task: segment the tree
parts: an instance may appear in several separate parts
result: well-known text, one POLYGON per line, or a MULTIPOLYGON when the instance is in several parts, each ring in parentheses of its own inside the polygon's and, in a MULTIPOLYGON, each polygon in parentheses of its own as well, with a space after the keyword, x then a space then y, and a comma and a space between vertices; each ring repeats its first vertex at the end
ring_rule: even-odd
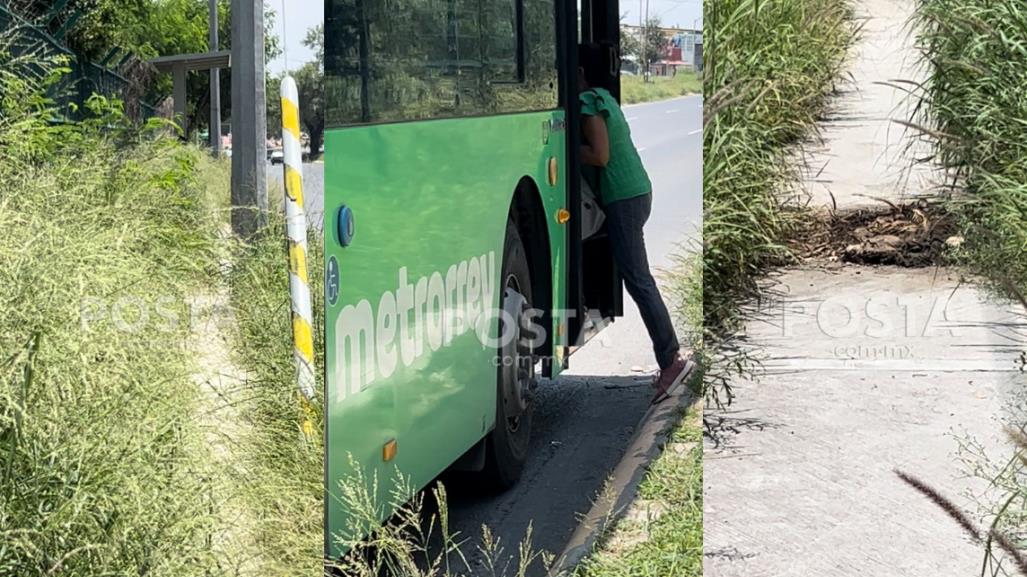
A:
POLYGON ((644 48, 644 54, 640 54, 640 61, 645 64, 644 69, 646 73, 651 65, 661 61, 667 56, 670 46, 670 40, 664 33, 662 29, 662 23, 659 17, 653 17, 648 20, 642 31, 644 38, 644 44, 639 51, 640 53, 644 48))
POLYGON ((634 33, 632 29, 622 25, 620 33, 621 53, 623 57, 631 57, 641 68, 641 43, 638 35, 634 33))
POLYGON ((266 75, 266 118, 267 134, 268 138, 276 138, 282 133, 282 117, 280 87, 285 74, 269 74, 266 75))
POLYGON ((315 60, 300 67, 293 75, 298 87, 300 114, 301 121, 310 139, 310 152, 312 157, 316 157, 319 153, 323 142, 325 126, 325 110, 324 27, 322 23, 308 31, 302 44, 315 51, 315 60))
POLYGON ((654 17, 649 19, 639 33, 632 29, 622 25, 621 32, 621 51, 623 55, 630 55, 641 67, 640 73, 647 76, 647 71, 651 65, 659 62, 667 57, 670 47, 671 41, 663 32, 662 23, 659 17, 654 17))
POLYGON ((298 87, 299 97, 299 108, 301 121, 310 139, 310 147, 311 157, 318 156, 323 141, 325 126, 325 115, 324 96, 325 76, 323 71, 316 62, 310 62, 299 68, 293 75, 298 87))
POLYGON ((324 24, 321 23, 307 31, 303 44, 307 47, 315 51, 317 61, 323 69, 325 60, 325 43, 324 34, 325 36, 324 24))
MULTIPOLYGON (((113 49, 121 52, 112 62, 118 63, 123 53, 136 57, 120 71, 136 84, 129 92, 152 104, 156 104, 173 93, 170 77, 153 78, 139 62, 160 56, 208 51, 209 47, 209 0, 70 0, 56 18, 48 19, 49 32, 54 33, 71 23, 65 39, 68 46, 85 62, 103 60, 113 49)), ((189 97, 187 108, 191 128, 200 129, 207 126, 210 96, 208 74, 189 74, 187 93, 189 97)), ((275 13, 265 1, 265 59, 269 62, 281 54, 279 40, 274 31, 275 13)), ((231 0, 218 0, 220 50, 230 48, 231 28, 231 0)), ((31 20, 44 19, 51 3, 28 0, 11 0, 12 8, 31 20)), ((230 90, 229 71, 222 70, 222 101, 226 115, 230 116, 230 90)))

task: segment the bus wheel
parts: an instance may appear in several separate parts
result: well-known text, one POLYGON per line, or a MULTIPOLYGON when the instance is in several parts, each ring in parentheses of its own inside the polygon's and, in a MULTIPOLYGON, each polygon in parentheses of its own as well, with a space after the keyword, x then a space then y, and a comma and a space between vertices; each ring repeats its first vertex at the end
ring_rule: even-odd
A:
POLYGON ((500 317, 500 346, 498 352, 496 424, 487 441, 485 477, 494 488, 504 490, 516 484, 520 477, 528 456, 536 380, 534 355, 527 330, 532 300, 530 272, 524 247, 516 226, 510 221, 507 225, 502 269, 503 313, 500 317))

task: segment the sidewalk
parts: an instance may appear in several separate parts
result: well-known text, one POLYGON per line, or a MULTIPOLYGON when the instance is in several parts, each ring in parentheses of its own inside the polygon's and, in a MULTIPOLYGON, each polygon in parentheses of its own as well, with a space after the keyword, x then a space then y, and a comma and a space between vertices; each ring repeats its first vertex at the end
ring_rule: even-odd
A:
POLYGON ((853 51, 847 76, 839 80, 840 93, 831 105, 833 114, 821 125, 823 145, 813 148, 807 189, 812 198, 811 206, 832 207, 832 195, 839 209, 882 204, 873 197, 897 202, 928 192, 931 181, 930 169, 925 165, 912 166, 912 159, 928 157, 932 152, 925 143, 912 143, 905 136, 906 128, 891 120, 910 120, 910 102, 898 81, 920 81, 923 77, 909 33, 908 23, 915 2, 911 0, 865 0, 855 4, 857 22, 863 23, 859 45, 853 51))
MULTIPOLYGON (((968 477, 958 454, 962 442, 971 437, 999 459, 1007 455, 999 419, 1014 387, 1023 387, 1024 379, 1016 358, 1024 348, 1024 314, 1009 303, 994 302, 975 287, 962 283, 956 271, 934 268, 870 267, 813 262, 778 273, 772 297, 747 325, 747 342, 764 364, 758 382, 735 380, 736 402, 726 411, 707 410, 708 429, 705 444, 705 574, 709 577, 963 577, 980 573, 984 551, 966 538, 948 516, 897 478, 895 468, 924 480, 972 514, 978 511, 966 492, 983 490, 985 485, 968 477)), ((871 83, 901 78, 903 58, 913 59, 904 28, 914 1, 871 0, 856 8, 869 19, 860 48, 854 53, 851 71, 861 91, 842 96, 835 105, 839 119, 825 123, 825 147, 815 152, 810 164, 815 180, 807 183, 815 206, 832 206, 831 193, 840 209, 880 203, 867 199, 867 195, 897 200, 927 192, 931 177, 923 167, 905 175, 901 129, 888 120, 908 118, 895 89, 871 83)))

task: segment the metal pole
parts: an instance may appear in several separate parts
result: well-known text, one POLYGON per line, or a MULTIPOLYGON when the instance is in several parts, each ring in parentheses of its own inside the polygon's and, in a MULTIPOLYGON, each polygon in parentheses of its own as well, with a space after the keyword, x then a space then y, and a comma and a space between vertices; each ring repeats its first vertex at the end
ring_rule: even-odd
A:
MULTIPOLYGON (((650 24, 649 17, 649 0, 645 0, 645 21, 646 29, 644 33, 648 41, 647 35, 648 36, 650 24)), ((646 61, 646 81, 650 80, 649 79, 650 73, 650 66, 647 58, 646 61)), ((648 42, 645 44, 648 45, 648 42)))
MULTIPOLYGON (((215 158, 220 158, 221 152, 221 135, 220 70, 213 67, 210 71, 210 123, 209 127, 210 137, 210 145, 212 153, 215 158)), ((215 52, 219 51, 218 10, 218 0, 210 0, 209 7, 210 11, 209 26, 209 35, 210 51, 215 52)))
POLYGON ((644 4, 644 0, 639 0, 640 9, 639 18, 640 25, 639 27, 641 40, 640 63, 642 67, 642 72, 643 82, 647 81, 648 75, 648 65, 646 45, 647 36, 646 35, 644 4))
POLYGON ((174 119, 181 129, 183 139, 188 139, 189 131, 187 109, 187 85, 188 73, 184 63, 178 63, 173 68, 173 90, 174 112, 174 119))
POLYGON ((233 142, 232 165, 232 224, 234 232, 244 238, 250 238, 265 225, 268 206, 266 182, 267 147, 265 66, 264 57, 264 20, 262 0, 232 0, 232 65, 231 70, 232 138, 233 142))

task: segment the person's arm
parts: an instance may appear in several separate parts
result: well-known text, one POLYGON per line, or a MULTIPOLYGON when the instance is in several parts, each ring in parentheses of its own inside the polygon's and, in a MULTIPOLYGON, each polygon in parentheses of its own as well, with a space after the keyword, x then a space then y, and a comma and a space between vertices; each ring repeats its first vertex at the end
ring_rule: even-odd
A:
POLYGON ((580 150, 582 163, 589 166, 604 167, 608 164, 610 155, 609 136, 605 120, 599 116, 583 116, 583 131, 585 138, 580 150))

